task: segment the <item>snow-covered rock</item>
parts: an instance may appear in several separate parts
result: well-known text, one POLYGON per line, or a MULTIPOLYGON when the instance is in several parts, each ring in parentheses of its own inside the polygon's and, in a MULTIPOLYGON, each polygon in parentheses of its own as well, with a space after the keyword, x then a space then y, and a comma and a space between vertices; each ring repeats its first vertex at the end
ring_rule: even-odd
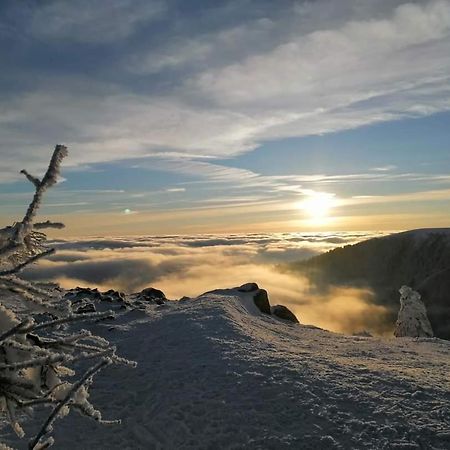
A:
POLYGON ((433 337, 433 331, 427 316, 425 304, 421 300, 420 294, 407 286, 402 286, 399 291, 401 295, 400 300, 400 308, 394 334, 397 337, 433 337))

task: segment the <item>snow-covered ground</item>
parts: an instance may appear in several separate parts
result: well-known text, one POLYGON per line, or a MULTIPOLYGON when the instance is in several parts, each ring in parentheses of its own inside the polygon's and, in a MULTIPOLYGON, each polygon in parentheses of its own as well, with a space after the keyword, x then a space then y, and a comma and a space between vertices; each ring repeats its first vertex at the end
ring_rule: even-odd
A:
MULTIPOLYGON (((220 290, 192 299, 123 310, 114 322, 95 324, 95 330, 117 344, 119 354, 138 362, 138 368, 112 367, 100 375, 91 389, 91 399, 103 412, 105 418, 122 418, 122 425, 103 427, 73 413, 56 424, 56 449, 284 449, 450 449, 450 342, 437 339, 385 339, 339 335, 316 328, 288 323, 258 312, 247 294, 232 290, 220 290)), ((7 430, 2 429, 0 441, 22 448, 7 430)), ((34 429, 32 425, 25 424, 26 431, 34 429)), ((102 303, 97 309, 112 306, 102 303)))

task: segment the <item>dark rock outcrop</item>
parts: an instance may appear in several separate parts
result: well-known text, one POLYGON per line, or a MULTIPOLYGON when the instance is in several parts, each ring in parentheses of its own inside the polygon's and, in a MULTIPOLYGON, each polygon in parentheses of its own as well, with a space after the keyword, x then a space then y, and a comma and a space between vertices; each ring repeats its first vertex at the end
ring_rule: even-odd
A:
POLYGON ((95 312, 95 302, 99 302, 118 303, 122 305, 128 304, 125 294, 111 289, 107 291, 102 292, 95 288, 94 289, 81 287, 77 287, 67 291, 64 297, 72 302, 72 304, 77 306, 77 313, 86 312, 95 312))
POLYGON ((123 302, 127 299, 125 299, 125 294, 122 292, 116 291, 112 289, 109 290, 103 293, 101 293, 102 298, 101 299, 105 301, 109 301, 114 302, 114 301, 123 302))
POLYGON ((249 282, 251 283, 246 283, 242 285, 238 288, 236 289, 240 292, 250 292, 257 291, 259 288, 258 284, 254 282, 249 282))
POLYGON ((295 323, 299 323, 299 321, 293 312, 289 310, 286 306, 282 305, 276 305, 272 307, 271 308, 271 314, 281 319, 295 323))
POLYGON ((253 298, 255 304, 261 312, 267 314, 271 315, 271 310, 267 291, 263 289, 258 289, 255 293, 254 297, 253 298))
POLYGON ((152 287, 149 287, 144 289, 138 294, 138 298, 141 300, 150 301, 148 302, 153 302, 159 305, 164 304, 166 300, 167 300, 165 295, 162 291, 152 287))

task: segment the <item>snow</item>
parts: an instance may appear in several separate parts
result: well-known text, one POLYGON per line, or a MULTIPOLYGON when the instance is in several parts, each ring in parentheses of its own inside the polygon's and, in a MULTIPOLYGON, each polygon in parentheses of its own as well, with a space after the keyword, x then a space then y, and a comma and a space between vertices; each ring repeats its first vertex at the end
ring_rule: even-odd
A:
MULTIPOLYGON (((259 312, 252 301, 252 294, 234 289, 223 289, 207 293, 197 298, 157 305, 152 303, 124 309, 109 302, 96 301, 96 310, 117 309, 117 320, 94 324, 90 330, 106 338, 118 347, 118 354, 138 362, 136 370, 114 365, 97 378, 89 397, 105 418, 122 419, 122 425, 103 427, 72 412, 55 426, 55 448, 70 449, 252 449, 350 449, 413 449, 417 448, 450 449, 450 342, 434 338, 383 339, 335 334, 315 327, 289 323, 259 312)), ((7 428, 2 428, 0 441, 17 448, 24 448, 7 428)), ((25 422, 24 427, 28 435, 36 424, 25 422)))
POLYGON ((448 243, 450 240, 450 228, 425 228, 419 229, 410 230, 385 236, 380 239, 384 239, 395 236, 405 236, 412 237, 417 245, 419 245, 423 242, 431 237, 439 237, 443 239, 448 243))
POLYGON ((403 337, 407 336, 412 337, 433 337, 433 331, 426 312, 426 308, 424 304, 421 300, 421 295, 417 292, 407 286, 402 286, 399 291, 401 295, 400 300, 400 307, 394 335, 398 337, 403 337))
POLYGON ((416 229, 405 231, 401 233, 395 233, 398 234, 410 234, 418 236, 427 236, 431 234, 448 235, 450 238, 450 228, 422 228, 420 229, 416 229))

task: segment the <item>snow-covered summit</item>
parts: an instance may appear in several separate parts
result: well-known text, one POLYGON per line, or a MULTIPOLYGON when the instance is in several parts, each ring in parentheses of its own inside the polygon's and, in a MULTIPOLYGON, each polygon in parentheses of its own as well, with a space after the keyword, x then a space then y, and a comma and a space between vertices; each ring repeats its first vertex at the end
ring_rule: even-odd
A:
POLYGON ((418 228, 420 229, 414 229, 405 231, 398 233, 395 234, 399 235, 410 235, 426 237, 434 234, 435 235, 444 235, 450 238, 450 228, 418 228))
MULTIPOLYGON (((449 342, 436 339, 382 339, 334 334, 320 329, 279 320, 274 316, 262 313, 254 305, 252 292, 234 288, 217 290, 178 302, 166 301, 160 304, 141 301, 138 305, 124 304, 119 300, 93 299, 96 309, 107 307, 116 311, 117 319, 93 324, 96 333, 106 337, 117 346, 120 355, 138 362, 138 368, 131 370, 118 366, 98 378, 91 392, 92 401, 103 411, 105 417, 122 418, 122 425, 104 428, 73 413, 57 424, 55 435, 57 448, 78 450, 90 448, 103 449, 299 449, 402 449, 424 448, 447 449, 450 443, 450 379, 449 342)), ((15 439, 3 429, 3 442, 16 445, 15 439)))

